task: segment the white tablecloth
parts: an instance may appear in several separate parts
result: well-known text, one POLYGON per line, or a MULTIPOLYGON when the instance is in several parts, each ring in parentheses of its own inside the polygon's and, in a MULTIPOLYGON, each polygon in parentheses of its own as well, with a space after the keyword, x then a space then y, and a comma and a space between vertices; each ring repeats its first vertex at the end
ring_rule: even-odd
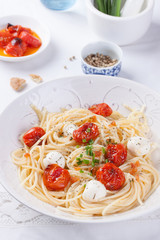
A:
MULTIPOLYGON (((32 16, 38 19, 43 19, 45 24, 50 28, 52 36, 51 48, 46 51, 36 59, 27 62, 17 63, 12 63, 0 62, 0 112, 2 112, 7 105, 17 97, 26 91, 36 86, 36 84, 30 80, 29 74, 32 73, 41 75, 45 82, 60 77, 82 74, 80 63, 80 50, 85 44, 91 41, 98 40, 98 37, 93 34, 88 27, 85 8, 84 6, 85 0, 78 0, 75 6, 70 10, 63 12, 58 12, 46 9, 38 0, 0 0, 0 16, 12 14, 22 14, 32 16), (27 88, 23 91, 19 93, 13 91, 9 85, 10 77, 21 77, 26 79, 28 83, 27 88), (76 55, 76 60, 71 62, 69 58, 76 55), (67 69, 63 68, 67 65, 67 69)), ((106 240, 115 239, 135 239, 147 240, 154 239, 160 239, 160 210, 148 215, 137 219, 119 223, 105 224, 76 224, 62 221, 42 215, 28 208, 17 201, 6 192, 4 188, 0 185, 0 239, 17 240, 21 239, 25 240, 32 239, 36 240, 47 239, 86 239, 108 239, 106 240)), ((142 83, 160 92, 160 73, 159 69, 160 49, 160 16, 159 12, 160 6, 160 1, 156 0, 156 2, 152 24, 146 35, 140 40, 132 45, 123 47, 123 53, 124 53, 122 70, 120 76, 142 83)))

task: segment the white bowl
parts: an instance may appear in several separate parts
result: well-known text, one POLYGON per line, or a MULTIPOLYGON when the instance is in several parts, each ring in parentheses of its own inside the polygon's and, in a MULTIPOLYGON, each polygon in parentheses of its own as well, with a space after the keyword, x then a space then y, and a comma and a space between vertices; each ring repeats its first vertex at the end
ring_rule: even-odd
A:
MULTIPOLYGON (((11 152, 21 145, 18 139, 19 135, 35 125, 38 120, 36 115, 31 108, 30 103, 35 104, 38 108, 42 108, 44 106, 50 111, 54 112, 58 111, 62 108, 88 107, 94 103, 106 102, 114 109, 125 115, 128 113, 122 104, 126 104, 133 108, 139 108, 145 104, 146 106, 146 112, 152 133, 152 140, 158 143, 158 137, 160 130, 160 117, 159 113, 160 109, 160 95, 148 88, 142 85, 132 81, 117 77, 113 77, 89 75, 72 77, 50 81, 38 86, 22 95, 11 103, 0 116, 0 131, 1 135, 0 142, 0 183, 18 200, 33 209, 47 215, 58 218, 72 221, 93 223, 97 222, 112 222, 130 219, 143 215, 160 208, 160 185, 157 189, 144 203, 144 204, 133 209, 119 214, 115 214, 103 217, 80 217, 59 211, 54 207, 46 203, 39 200, 22 187, 18 178, 17 167, 12 162, 10 156, 11 152)), ((160 149, 158 149, 157 156, 153 156, 153 163, 157 170, 160 170, 160 163, 159 159, 160 153, 160 149)))
POLYGON ((93 42, 88 44, 82 48, 81 55, 81 65, 82 69, 85 74, 96 74, 112 76, 117 76, 119 73, 121 69, 122 61, 122 52, 121 48, 117 45, 111 42, 102 42, 98 41, 100 42, 93 42), (88 55, 93 54, 97 54, 95 53, 100 53, 104 55, 108 55, 113 59, 117 59, 118 61, 115 65, 108 67, 104 67, 100 68, 92 66, 86 63, 86 61, 84 60, 88 55))
POLYGON ((31 30, 32 30, 38 34, 41 39, 42 43, 41 47, 38 50, 38 51, 32 54, 27 56, 17 57, 10 57, 0 56, 0 60, 2 61, 13 62, 19 62, 29 60, 35 57, 44 51, 48 45, 50 41, 50 32, 46 25, 45 25, 41 22, 40 22, 33 18, 28 16, 16 15, 9 15, 11 16, 7 16, 0 18, 0 30, 5 28, 8 23, 10 23, 14 25, 21 25, 24 27, 31 28, 31 30))
POLYGON ((101 38, 105 40, 112 41, 122 46, 123 45, 127 45, 132 43, 136 41, 142 37, 145 34, 149 27, 151 22, 154 4, 154 0, 145 0, 146 7, 143 11, 135 16, 129 17, 116 17, 105 14, 101 12, 94 7, 94 0, 86 0, 87 12, 88 20, 90 28, 101 38))

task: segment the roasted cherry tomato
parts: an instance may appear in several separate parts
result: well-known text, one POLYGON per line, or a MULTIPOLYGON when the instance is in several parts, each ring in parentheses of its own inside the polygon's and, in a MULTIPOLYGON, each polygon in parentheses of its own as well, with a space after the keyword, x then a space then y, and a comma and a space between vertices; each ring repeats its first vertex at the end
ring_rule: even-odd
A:
POLYGON ((32 147, 45 133, 45 132, 42 128, 38 127, 34 127, 32 128, 23 135, 23 140, 25 144, 29 147, 32 147))
POLYGON ((90 169, 92 170, 90 171, 93 177, 96 176, 96 172, 97 172, 99 168, 100 167, 96 166, 90 169))
POLYGON ((86 123, 84 124, 79 128, 73 132, 73 138, 76 142, 81 143, 86 143, 90 141, 91 139, 94 140, 99 134, 98 126, 96 124, 92 123, 86 123))
POLYGON ((98 115, 103 115, 101 116, 107 117, 111 115, 112 113, 112 109, 109 107, 110 106, 105 103, 99 103, 101 104, 96 104, 92 106, 87 110, 89 110, 94 113, 98 115))
POLYGON ((10 41, 14 38, 10 33, 6 32, 4 32, 0 31, 0 47, 5 48, 10 41))
POLYGON ((19 57, 23 55, 27 48, 27 46, 25 42, 24 42, 19 38, 15 38, 9 43, 8 44, 5 49, 6 53, 11 55, 15 57, 19 57))
POLYGON ((29 33, 25 31, 22 31, 19 36, 19 38, 20 38, 30 47, 36 48, 41 46, 41 41, 35 37, 33 36, 29 33))
POLYGON ((45 170, 43 176, 43 180, 44 184, 48 190, 53 191, 60 191, 64 190, 66 186, 67 186, 71 179, 71 177, 68 171, 68 170, 62 168, 56 164, 50 164, 45 170))
POLYGON ((106 188, 106 189, 111 191, 120 189, 123 185, 125 181, 125 176, 122 170, 114 165, 115 164, 110 163, 106 163, 103 167, 99 168, 97 172, 96 171, 96 176, 97 180, 101 182, 106 188))
POLYGON ((10 33, 15 37, 18 37, 19 35, 22 31, 27 31, 25 32, 31 33, 32 32, 31 29, 22 27, 21 25, 13 25, 9 23, 7 25, 6 31, 10 33))
POLYGON ((105 156, 108 160, 110 162, 117 166, 117 167, 121 165, 126 161, 127 155, 127 151, 126 147, 122 144, 109 144, 106 149, 106 154, 105 156))

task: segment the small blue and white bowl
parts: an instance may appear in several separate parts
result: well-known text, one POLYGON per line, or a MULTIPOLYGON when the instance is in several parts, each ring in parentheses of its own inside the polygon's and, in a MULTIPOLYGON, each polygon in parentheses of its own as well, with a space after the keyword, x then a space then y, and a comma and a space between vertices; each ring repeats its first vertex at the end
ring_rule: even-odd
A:
POLYGON ((83 47, 82 51, 81 52, 81 63, 82 71, 86 74, 94 74, 112 76, 118 76, 119 73, 121 69, 122 61, 122 51, 120 47, 114 43, 110 42, 92 42, 94 43, 90 43, 83 47), (112 66, 108 67, 101 67, 101 68, 90 65, 84 60, 88 55, 93 54, 97 54, 95 53, 99 53, 101 54, 110 56, 112 59, 116 59, 118 60, 117 63, 112 66))

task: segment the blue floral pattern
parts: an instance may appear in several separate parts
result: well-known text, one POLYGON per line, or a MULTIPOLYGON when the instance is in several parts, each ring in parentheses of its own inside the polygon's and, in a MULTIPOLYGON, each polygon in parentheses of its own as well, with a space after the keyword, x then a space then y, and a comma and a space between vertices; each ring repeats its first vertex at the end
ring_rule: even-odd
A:
POLYGON ((85 74, 93 74, 102 75, 113 76, 117 76, 119 73, 120 72, 122 63, 121 62, 117 65, 112 67, 113 68, 105 69, 106 68, 98 69, 91 66, 89 66, 83 62, 82 61, 81 67, 82 65, 82 69, 85 74))

